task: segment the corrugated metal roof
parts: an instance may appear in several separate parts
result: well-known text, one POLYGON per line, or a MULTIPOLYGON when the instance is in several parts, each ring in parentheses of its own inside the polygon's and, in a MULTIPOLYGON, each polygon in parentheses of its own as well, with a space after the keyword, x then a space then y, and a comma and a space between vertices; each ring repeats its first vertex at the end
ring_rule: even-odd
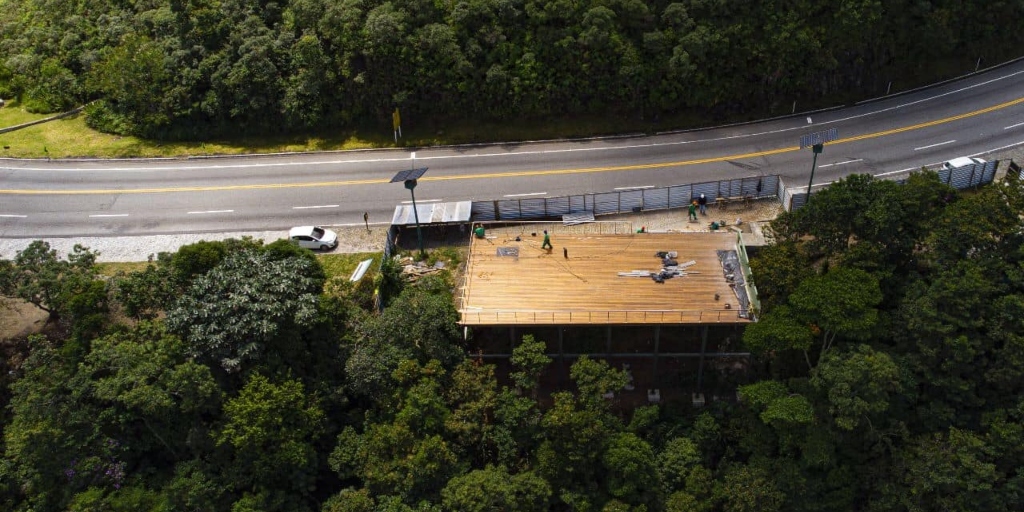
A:
MULTIPOLYGON (((419 219, 420 225, 451 223, 460 223, 469 222, 472 206, 472 201, 461 201, 457 202, 416 204, 416 208, 419 219)), ((416 225, 416 220, 411 203, 396 206, 392 221, 392 225, 416 225)))

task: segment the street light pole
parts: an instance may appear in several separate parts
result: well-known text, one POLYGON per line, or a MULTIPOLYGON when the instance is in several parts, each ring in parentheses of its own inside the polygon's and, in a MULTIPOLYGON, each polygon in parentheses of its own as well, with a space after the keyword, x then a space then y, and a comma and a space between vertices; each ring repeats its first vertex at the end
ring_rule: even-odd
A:
POLYGON ((809 181, 806 193, 805 205, 809 204, 818 154, 822 154, 824 144, 838 139, 837 128, 832 128, 823 131, 805 135, 801 137, 800 142, 801 149, 811 146, 814 154, 812 163, 812 167, 809 181))
POLYGON ((422 235, 415 198, 414 189, 417 184, 417 179, 411 179, 404 182, 405 188, 411 191, 410 192, 412 200, 412 204, 418 239, 418 244, 421 258, 425 258, 425 254, 422 235))
POLYGON ((809 183, 808 183, 806 200, 804 206, 808 205, 810 200, 811 194, 811 189, 813 182, 814 175, 816 167, 816 161, 818 156, 823 150, 823 144, 816 144, 812 146, 813 151, 813 155, 812 166, 809 183))
MULTIPOLYGON (((412 205, 418 238, 419 249, 421 258, 426 258, 421 228, 418 215, 418 211, 415 199, 414 189, 417 184, 417 179, 423 175, 428 169, 424 168, 415 168, 399 172, 391 179, 390 183, 404 182, 405 188, 409 190, 412 198, 412 205)), ((415 158, 415 152, 412 157, 415 158)))

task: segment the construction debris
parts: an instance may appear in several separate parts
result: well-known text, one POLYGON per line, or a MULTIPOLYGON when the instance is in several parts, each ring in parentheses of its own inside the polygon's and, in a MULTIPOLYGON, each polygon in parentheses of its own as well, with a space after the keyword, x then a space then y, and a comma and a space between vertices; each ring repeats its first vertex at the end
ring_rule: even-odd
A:
POLYGON ((617 275, 621 277, 650 277, 655 283, 664 283, 665 280, 680 276, 685 276, 692 273, 695 274, 700 272, 686 272, 682 270, 697 264, 696 261, 692 260, 680 264, 676 259, 679 254, 675 251, 657 251, 654 256, 662 260, 662 269, 654 271, 640 270, 634 270, 626 272, 618 272, 617 275))
POLYGON ((416 262, 418 263, 407 264, 403 265, 401 275, 409 282, 415 282, 424 276, 439 272, 444 269, 444 264, 441 262, 437 262, 441 265, 436 264, 432 266, 429 266, 422 262, 416 262))

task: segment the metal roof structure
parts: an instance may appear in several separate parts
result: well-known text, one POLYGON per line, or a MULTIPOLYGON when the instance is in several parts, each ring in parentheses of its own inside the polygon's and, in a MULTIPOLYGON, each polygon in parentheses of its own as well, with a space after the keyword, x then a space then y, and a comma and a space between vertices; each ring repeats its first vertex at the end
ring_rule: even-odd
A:
MULTIPOLYGON (((465 223, 469 222, 472 208, 472 201, 461 201, 457 202, 416 204, 416 208, 420 224, 425 225, 432 224, 465 223)), ((391 224, 403 226, 417 224, 411 203, 396 206, 391 224)))

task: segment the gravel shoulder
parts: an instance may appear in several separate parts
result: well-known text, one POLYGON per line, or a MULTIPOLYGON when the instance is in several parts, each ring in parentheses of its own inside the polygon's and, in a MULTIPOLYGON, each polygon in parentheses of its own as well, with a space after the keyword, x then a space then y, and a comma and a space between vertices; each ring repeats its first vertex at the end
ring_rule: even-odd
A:
MULTIPOLYGON (((274 231, 259 231, 164 235, 120 237, 42 238, 61 256, 70 253, 75 245, 79 244, 99 254, 96 261, 103 262, 143 262, 161 252, 175 252, 182 246, 205 240, 210 241, 247 237, 270 243, 288 237, 286 229, 274 231)), ((337 248, 323 254, 348 253, 381 252, 385 243, 388 225, 371 225, 369 230, 362 226, 326 226, 338 233, 340 242, 337 248)), ((0 258, 12 259, 31 243, 34 239, 0 239, 0 258)))

